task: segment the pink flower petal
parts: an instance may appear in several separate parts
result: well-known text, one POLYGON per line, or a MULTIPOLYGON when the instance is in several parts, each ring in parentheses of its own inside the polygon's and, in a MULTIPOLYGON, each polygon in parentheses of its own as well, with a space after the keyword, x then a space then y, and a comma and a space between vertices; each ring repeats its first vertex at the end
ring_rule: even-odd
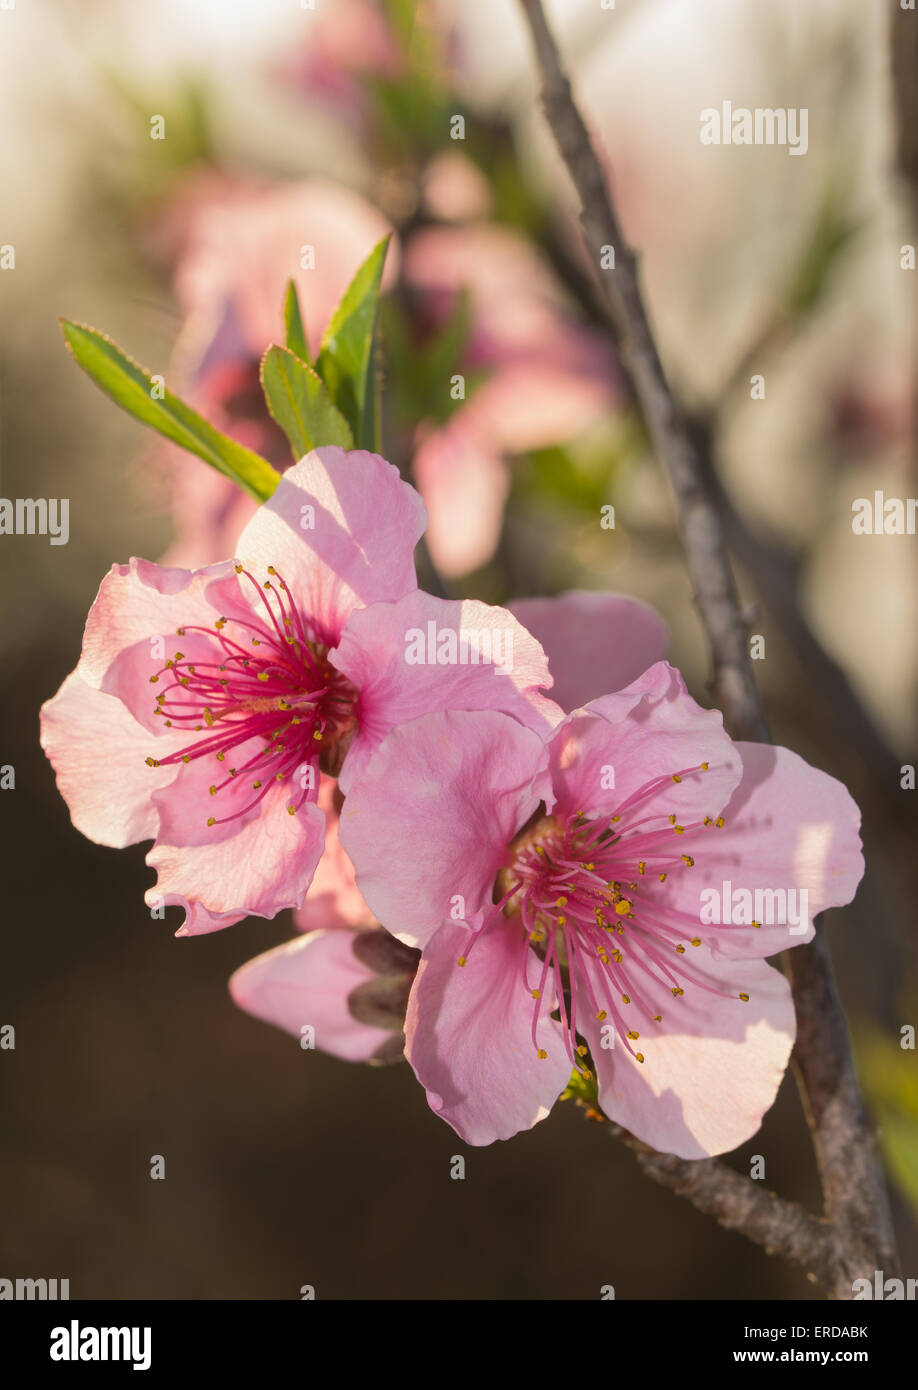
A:
POLYGON ((492 903, 491 890, 513 834, 551 793, 545 770, 547 755, 542 739, 507 716, 489 711, 449 711, 427 715, 390 732, 346 798, 341 817, 341 841, 355 865, 358 885, 378 921, 407 945, 423 946, 452 914, 469 922, 492 903), (411 865, 410 874, 399 867, 411 865))
POLYGON ((303 1028, 312 1027, 317 1048, 348 1061, 367 1061, 394 1037, 390 1030, 359 1023, 351 1014, 347 1003, 351 991, 373 979, 375 974, 353 954, 354 933, 346 928, 313 931, 266 952, 241 966, 230 979, 229 989, 237 1006, 297 1037, 303 1036, 303 1028))
MULTIPOLYGON (((125 697, 137 675, 132 660, 130 673, 125 664, 130 653, 142 663, 141 686, 163 665, 162 655, 154 645, 156 637, 167 637, 173 644, 177 628, 187 624, 211 627, 218 615, 208 594, 218 582, 236 584, 231 562, 226 561, 195 572, 163 567, 135 557, 128 564, 114 565, 102 584, 88 616, 83 641, 81 668, 86 681, 109 693, 125 697)), ((153 707, 152 691, 144 704, 153 707)))
MULTIPOLYGON (((157 886, 147 895, 188 906, 184 935, 215 928, 197 925, 192 908, 198 903, 212 919, 235 913, 234 921, 250 914, 271 918, 284 908, 301 905, 322 852, 325 814, 312 802, 303 803, 294 816, 286 813, 291 791, 285 785, 274 782, 255 808, 242 815, 242 807, 256 796, 247 778, 221 790, 218 811, 221 818, 233 813, 236 818, 209 827, 206 823, 209 807, 208 784, 213 774, 208 759, 184 765, 172 785, 155 794, 160 823, 156 841, 145 861, 158 870, 157 886)), ((239 750, 240 765, 262 741, 253 739, 239 750)))
POLYGON ((493 440, 477 426, 478 418, 470 406, 458 410, 446 424, 428 433, 418 446, 413 463, 413 474, 430 516, 427 539, 432 559, 443 576, 450 578, 466 575, 491 560, 499 540, 510 482, 509 472, 493 440))
POLYGON ((553 598, 525 598, 515 600, 508 606, 545 649, 554 681, 552 697, 567 713, 609 693, 623 689, 664 656, 668 638, 666 623, 652 607, 621 594, 598 591, 572 590, 553 598))
POLYGON ((717 955, 727 958, 764 957, 810 940, 815 932, 811 920, 825 908, 850 902, 865 869, 859 837, 860 813, 846 788, 834 778, 810 766, 795 753, 783 748, 738 742, 743 764, 743 778, 723 812, 724 826, 697 836, 685 847, 695 856, 697 877, 670 877, 663 900, 699 921, 702 889, 714 889, 722 901, 718 920, 724 917, 723 898, 744 889, 753 895, 753 920, 757 920, 754 894, 781 889, 799 917, 802 891, 807 893, 808 913, 801 922, 766 920, 781 915, 780 901, 767 894, 761 927, 737 924, 705 927, 717 955))
POLYGON ((427 520, 422 501, 414 489, 401 481, 397 469, 377 455, 330 446, 313 451, 284 474, 270 500, 260 508, 241 534, 236 551, 241 562, 260 573, 273 564, 296 597, 299 607, 316 621, 328 644, 333 646, 353 609, 381 600, 394 600, 416 588, 413 553, 427 520))
POLYGON ((687 693, 681 675, 665 662, 659 662, 623 690, 594 701, 569 716, 552 737, 552 781, 561 814, 575 814, 579 809, 594 815, 616 813, 630 796, 659 778, 659 789, 641 803, 646 814, 676 814, 680 820, 716 816, 731 796, 741 777, 741 759, 724 728, 720 711, 702 709, 687 693), (707 762, 707 770, 689 771, 707 762))
POLYGON ((527 727, 544 735, 562 718, 560 709, 538 692, 551 681, 543 649, 509 611, 473 600, 441 600, 418 590, 394 603, 353 612, 331 661, 360 692, 360 723, 340 777, 340 786, 346 794, 381 741, 393 727, 437 710, 496 709, 512 715, 527 727), (441 655, 448 659, 441 665, 436 658, 441 655), (454 633, 455 651, 449 648, 454 633))
POLYGON ((629 1045, 645 1057, 641 1065, 618 1037, 609 1050, 603 1049, 601 1026, 593 1017, 580 1023, 595 1062, 601 1108, 614 1121, 656 1149, 693 1159, 731 1151, 755 1133, 777 1093, 795 1038, 795 1019, 788 981, 764 961, 717 962, 703 946, 692 952, 691 964, 717 994, 704 992, 698 985, 686 984, 684 995, 675 999, 667 988, 646 974, 640 981, 649 1015, 632 1000, 633 1026, 640 1036, 629 1045), (661 1014, 663 1023, 653 1023, 651 1014, 661 1014), (747 1003, 738 998, 741 991, 750 995, 747 1003))
POLYGON ((56 771, 58 789, 68 805, 75 828, 95 842, 119 848, 155 836, 159 817, 151 793, 172 781, 176 775, 176 766, 152 768, 144 763, 151 743, 150 733, 139 725, 117 697, 99 692, 84 679, 80 666, 67 677, 57 694, 43 705, 41 713, 41 745, 56 771))
POLYGON ((495 929, 485 929, 469 951, 469 932, 459 924, 445 924, 427 945, 410 995, 406 1025, 406 1056, 427 1093, 429 1104, 470 1145, 484 1145, 528 1129, 546 1116, 570 1077, 571 1068, 557 1026, 543 1011, 533 1043, 531 998, 520 983, 520 938, 501 921, 495 929), (465 966, 456 964, 468 952, 465 966), (548 1054, 539 1059, 537 1046, 548 1054))

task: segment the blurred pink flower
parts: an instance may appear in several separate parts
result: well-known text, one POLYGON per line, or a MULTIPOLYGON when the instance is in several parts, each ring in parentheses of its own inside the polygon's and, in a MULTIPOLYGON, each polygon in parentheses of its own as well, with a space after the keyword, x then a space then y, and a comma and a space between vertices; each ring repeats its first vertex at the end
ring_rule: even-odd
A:
POLYGON ((470 1144, 485 1144, 530 1127, 547 1114, 575 1068, 596 1078, 600 1105, 610 1118, 658 1149, 693 1159, 733 1149, 755 1132, 774 1098, 793 1045, 795 1022, 788 981, 763 958, 812 938, 815 914, 851 900, 862 873, 858 810, 843 786, 786 750, 730 741, 719 714, 696 706, 675 670, 660 662, 623 691, 595 700, 560 723, 547 742, 500 714, 434 713, 390 734, 343 805, 342 838, 369 906, 405 943, 423 951, 407 1009, 406 1054, 434 1109, 470 1144), (749 890, 805 889, 810 897, 797 936, 785 922, 712 923, 702 908, 704 892, 727 883, 749 890))
POLYGON ((397 79, 405 70, 405 55, 386 15, 374 0, 336 0, 331 7, 322 7, 311 17, 305 42, 277 66, 280 77, 308 99, 328 107, 338 121, 364 134, 372 115, 371 97, 366 85, 366 78, 397 79))
POLYGON ((463 372, 486 371, 487 378, 441 427, 422 422, 417 433, 414 475, 429 511, 428 543, 435 563, 447 578, 467 573, 490 560, 498 542, 509 481, 508 458, 533 449, 571 441, 608 412, 619 398, 617 369, 605 339, 573 318, 555 278, 536 249, 517 233, 496 225, 478 224, 453 227, 424 227, 406 245, 404 275, 423 317, 437 330, 449 319, 461 289, 470 295, 471 328, 462 363, 463 372))
MULTIPOLYGON (((259 380, 260 360, 271 342, 284 342, 283 301, 288 279, 296 283, 310 350, 314 358, 329 319, 361 262, 391 228, 386 218, 356 193, 331 182, 316 180, 262 187, 242 182, 236 185, 204 178, 204 194, 197 195, 194 183, 183 189, 175 239, 180 249, 174 280, 183 320, 171 375, 176 390, 214 425, 284 469, 291 459, 285 438, 267 412, 259 380)), ((195 464, 168 444, 160 451, 168 466, 171 506, 178 532, 163 562, 184 567, 211 563, 226 555, 256 506, 229 481, 214 471, 195 464)), ((398 249, 390 245, 382 284, 390 287, 398 273, 398 249)))

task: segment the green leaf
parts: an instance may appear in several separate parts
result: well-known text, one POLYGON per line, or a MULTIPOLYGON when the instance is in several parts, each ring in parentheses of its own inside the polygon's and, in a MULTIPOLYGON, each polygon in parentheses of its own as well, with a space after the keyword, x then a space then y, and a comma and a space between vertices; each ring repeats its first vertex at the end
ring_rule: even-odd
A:
POLYGON ((310 360, 305 328, 295 282, 290 278, 287 285, 284 307, 285 339, 287 349, 304 363, 309 364, 310 360))
POLYGON ((316 368, 327 387, 331 400, 348 422, 358 447, 373 449, 376 444, 374 424, 376 416, 374 350, 381 278, 389 240, 388 236, 380 241, 360 267, 338 306, 324 333, 316 368))
POLYGON ((347 449, 354 449, 354 439, 348 423, 332 403, 323 382, 314 370, 286 348, 273 345, 267 349, 261 364, 261 380, 270 413, 287 436, 295 459, 299 459, 316 447, 329 444, 339 445, 347 449))
POLYGON ((199 457, 236 483, 258 501, 263 502, 273 494, 280 476, 269 462, 217 430, 180 399, 165 389, 161 400, 151 394, 158 385, 146 371, 126 355, 105 335, 90 327, 61 319, 62 331, 75 360, 107 395, 132 416, 199 457))

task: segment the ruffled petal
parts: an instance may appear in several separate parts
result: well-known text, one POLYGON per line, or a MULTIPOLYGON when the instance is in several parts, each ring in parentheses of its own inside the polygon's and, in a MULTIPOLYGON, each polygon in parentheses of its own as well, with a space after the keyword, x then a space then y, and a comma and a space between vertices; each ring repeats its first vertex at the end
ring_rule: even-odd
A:
POLYGON ((315 624, 322 641, 334 646, 353 609, 379 601, 394 600, 416 588, 413 552, 426 524, 426 512, 417 491, 401 481, 397 470, 378 455, 328 446, 313 451, 284 474, 271 498, 263 505, 242 532, 236 549, 240 561, 260 574, 273 565, 286 582, 299 607, 315 624))
MULTIPOLYGON (((314 803, 306 802, 291 816, 287 811, 291 793, 283 784, 273 783, 251 811, 242 809, 257 796, 247 778, 241 778, 210 799, 207 785, 213 771, 202 760, 182 766, 176 781, 154 796, 159 812, 159 831, 146 862, 158 870, 157 886, 147 894, 186 906, 185 934, 217 929, 206 922, 234 913, 234 920, 249 914, 271 918, 284 908, 301 906, 324 846, 324 814, 314 803), (207 826, 208 812, 218 815, 224 822, 207 826), (196 904, 207 914, 207 919, 193 911, 196 904)), ((255 746, 262 747, 262 740, 253 740, 239 750, 240 766, 255 746)))
POLYGON ((159 817, 151 795, 175 779, 176 766, 150 767, 145 762, 151 743, 149 732, 138 724, 119 699, 103 693, 88 683, 79 667, 67 677, 57 694, 43 705, 41 712, 41 744, 55 770, 58 788, 68 806, 75 828, 94 842, 118 848, 155 836, 159 817))
POLYGON ((717 815, 740 781, 742 765, 734 744, 725 732, 720 711, 702 709, 687 693, 681 675, 665 662, 658 663, 622 691, 601 698, 572 713, 551 738, 552 781, 561 814, 622 814, 622 834, 627 834, 637 819, 675 814, 686 821, 717 815), (626 816, 628 799, 642 793, 639 811, 626 816))

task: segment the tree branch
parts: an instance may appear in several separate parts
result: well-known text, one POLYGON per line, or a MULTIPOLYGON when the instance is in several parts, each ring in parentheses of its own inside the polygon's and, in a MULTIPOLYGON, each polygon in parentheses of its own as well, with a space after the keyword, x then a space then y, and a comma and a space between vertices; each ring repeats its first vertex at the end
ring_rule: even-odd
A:
POLYGON ((726 1229, 737 1231, 772 1254, 801 1265, 809 1276, 825 1285, 831 1284, 836 1274, 836 1259, 832 1234, 825 1221, 810 1215, 800 1204, 782 1199, 759 1183, 739 1174, 717 1159, 691 1161, 654 1151, 616 1124, 610 1122, 608 1130, 636 1153, 640 1167, 654 1181, 688 1200, 699 1210, 713 1217, 726 1229))
MULTIPOLYGON (((655 449, 673 488, 695 601, 707 635, 713 672, 712 693, 734 738, 768 741, 767 728, 749 657, 748 640, 719 513, 710 493, 704 459, 688 422, 668 385, 645 309, 634 255, 625 239, 599 161, 565 75, 539 0, 520 0, 532 33, 543 82, 542 99, 546 117, 581 202, 581 220, 588 248, 598 268, 608 248, 614 248, 614 270, 599 272, 604 310, 655 449)), ((834 983, 827 949, 821 931, 812 943, 785 954, 799 1024, 795 1060, 821 1177, 828 1225, 802 1223, 797 1208, 783 1203, 777 1219, 765 1223, 754 1182, 718 1165, 711 1168, 661 1156, 641 1161, 656 1178, 761 1244, 766 1227, 772 1249, 813 1269, 832 1297, 851 1298, 853 1278, 896 1269, 895 1243, 884 1180, 853 1064, 845 1019, 834 983), (823 1231, 831 1242, 832 1260, 826 1258, 823 1231), (692 1178, 689 1170, 701 1168, 701 1177, 692 1178)))

